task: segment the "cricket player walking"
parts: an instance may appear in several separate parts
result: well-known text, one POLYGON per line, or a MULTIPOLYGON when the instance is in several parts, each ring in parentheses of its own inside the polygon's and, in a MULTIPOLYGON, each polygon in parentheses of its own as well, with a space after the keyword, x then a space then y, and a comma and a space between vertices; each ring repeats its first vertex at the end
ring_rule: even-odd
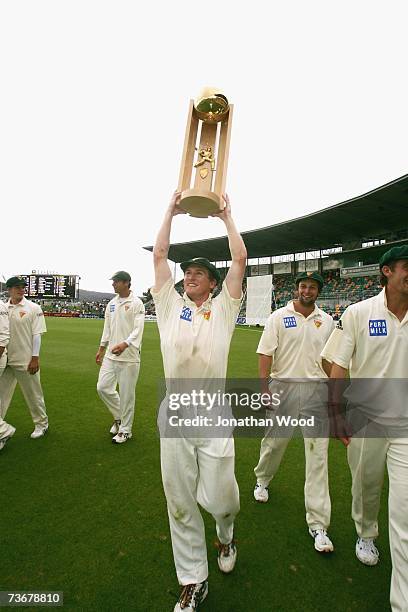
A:
POLYGON ((113 436, 111 441, 116 444, 122 444, 132 437, 132 427, 134 418, 135 402, 135 389, 139 374, 140 364, 140 357, 145 315, 144 306, 141 300, 130 291, 131 281, 130 274, 124 271, 119 271, 111 278, 116 295, 108 304, 106 308, 103 333, 96 356, 96 364, 101 365, 97 385, 97 392, 110 411, 114 419, 110 432, 113 436), (119 392, 115 389, 119 386, 119 392))
POLYGON ((356 557, 366 565, 376 565, 379 559, 379 552, 374 542, 378 535, 378 515, 385 468, 387 466, 389 481, 389 535, 392 565, 392 571, 390 599, 393 612, 408 612, 408 447, 407 428, 408 412, 405 395, 401 399, 396 395, 397 407, 388 392, 381 398, 381 379, 394 379, 394 385, 388 381, 382 382, 385 388, 392 392, 399 384, 395 379, 408 380, 408 246, 392 247, 380 259, 380 279, 383 289, 377 296, 349 306, 343 314, 322 353, 323 358, 333 362, 330 376, 334 379, 344 379, 349 369, 350 379, 371 379, 369 384, 377 389, 376 396, 380 395, 382 414, 378 412, 378 400, 373 396, 370 402, 364 402, 364 396, 353 402, 354 410, 364 417, 371 428, 377 428, 379 437, 372 437, 361 432, 352 436, 342 420, 336 435, 347 447, 348 460, 352 477, 352 513, 358 537, 356 544, 356 557))
MULTIPOLYGON (((333 318, 314 304, 323 286, 323 279, 318 273, 305 272, 298 275, 295 282, 299 298, 289 302, 287 306, 276 310, 269 316, 257 350, 259 357, 259 376, 266 386, 269 379, 269 391, 272 395, 277 390, 284 389, 283 408, 292 416, 309 415, 301 411, 312 409, 322 421, 327 423, 327 388, 324 382, 330 372, 330 364, 322 361, 320 354, 334 327, 333 318)), ((305 494, 306 520, 316 550, 320 552, 333 552, 333 545, 327 533, 330 522, 331 508, 328 480, 328 455, 329 433, 328 428, 325 436, 309 438, 305 429, 304 436, 306 465, 305 494)), ((254 490, 255 501, 266 503, 269 497, 268 485, 277 472, 290 438, 286 432, 268 432, 261 442, 260 459, 254 471, 257 480, 254 490)))
POLYGON ((18 276, 9 278, 6 282, 10 298, 6 305, 8 310, 10 330, 10 338, 7 348, 7 364, 0 381, 1 415, 3 419, 9 407, 17 382, 21 389, 25 400, 29 408, 35 427, 31 435, 32 439, 41 438, 48 430, 48 420, 40 378, 40 363, 39 358, 41 342, 41 335, 46 332, 46 327, 43 313, 41 307, 24 297, 26 283, 23 277, 18 276))
MULTIPOLYGON (((175 289, 167 258, 173 216, 185 212, 179 208, 180 192, 175 192, 157 237, 154 249, 155 284, 151 291, 155 304, 166 380, 176 379, 203 379, 203 385, 216 378, 225 380, 230 343, 240 306, 246 261, 246 249, 232 219, 228 197, 224 195, 225 207, 223 211, 213 215, 219 217, 226 225, 232 262, 221 291, 214 299, 211 295, 220 280, 219 270, 206 259, 200 257, 180 263, 184 276, 184 295, 180 296, 175 289)), ((230 573, 234 568, 237 552, 233 536, 234 520, 239 510, 239 492, 234 472, 234 441, 232 437, 198 439, 189 435, 173 437, 161 436, 161 463, 163 484, 167 502, 174 559, 181 593, 173 612, 194 612, 208 593, 208 568, 204 526, 198 504, 214 516, 219 541, 218 566, 223 573, 230 573)), ((160 414, 166 414, 168 400, 167 395, 160 408, 160 414)))

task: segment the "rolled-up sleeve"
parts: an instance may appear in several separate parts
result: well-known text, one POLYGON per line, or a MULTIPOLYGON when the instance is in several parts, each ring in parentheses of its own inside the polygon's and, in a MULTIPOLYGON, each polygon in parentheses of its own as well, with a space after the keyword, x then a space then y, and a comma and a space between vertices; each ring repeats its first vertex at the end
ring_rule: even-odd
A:
POLYGON ((242 297, 242 293, 240 298, 233 298, 230 294, 226 282, 224 281, 221 291, 215 299, 221 303, 225 318, 229 327, 229 331, 232 332, 234 331, 237 318, 239 314, 242 297))
POLYGON ((271 314, 268 318, 263 332, 257 349, 257 353, 269 356, 273 356, 277 348, 279 343, 278 328, 278 315, 271 314))

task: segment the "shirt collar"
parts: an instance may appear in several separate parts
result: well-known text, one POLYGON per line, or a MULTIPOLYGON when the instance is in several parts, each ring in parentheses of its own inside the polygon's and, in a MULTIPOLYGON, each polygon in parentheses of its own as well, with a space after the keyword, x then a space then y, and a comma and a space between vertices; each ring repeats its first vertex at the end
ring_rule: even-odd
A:
MULTIPOLYGON (((290 311, 300 316, 304 316, 303 315, 294 309, 294 300, 290 300, 287 304, 286 308, 290 311)), ((311 318, 309 317, 315 316, 319 314, 319 309, 315 302, 314 309, 312 312, 308 317, 303 317, 306 319, 311 318)))
POLYGON ((382 291, 379 293, 377 297, 378 299, 385 308, 388 309, 387 299, 385 287, 383 287, 382 291))
POLYGON ((185 291, 183 294, 183 300, 185 301, 186 305, 192 309, 198 309, 196 310, 202 309, 207 310, 211 309, 212 294, 209 294, 209 296, 205 302, 199 307, 197 307, 195 303, 190 299, 186 293, 185 291))
MULTIPOLYGON (((379 302, 385 309, 386 310, 394 316, 393 314, 388 308, 387 298, 386 291, 385 287, 383 287, 382 291, 376 296, 379 302)), ((401 322, 401 324, 402 324, 406 322, 408 315, 408 311, 401 322)))
POLYGON ((115 297, 116 301, 122 303, 126 303, 124 302, 131 301, 133 298, 133 293, 134 292, 130 291, 129 296, 122 298, 117 294, 115 297))
POLYGON ((10 298, 7 302, 7 306, 18 307, 18 306, 22 306, 22 307, 26 305, 28 301, 24 296, 23 299, 17 304, 12 304, 10 298))

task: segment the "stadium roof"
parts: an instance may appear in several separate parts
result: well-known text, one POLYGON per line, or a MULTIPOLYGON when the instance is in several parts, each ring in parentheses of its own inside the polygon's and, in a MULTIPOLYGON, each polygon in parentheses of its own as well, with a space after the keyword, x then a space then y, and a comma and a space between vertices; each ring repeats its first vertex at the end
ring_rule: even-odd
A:
MULTIPOLYGON (((248 252, 248 258, 264 257, 330 248, 359 240, 363 241, 397 231, 408 225, 408 174, 367 193, 307 215, 288 221, 242 233, 248 252)), ((206 257, 212 261, 226 261, 230 259, 227 237, 223 237, 173 244, 169 248, 169 259, 178 263, 192 257, 206 257)), ((144 247, 151 251, 153 247, 144 247)))

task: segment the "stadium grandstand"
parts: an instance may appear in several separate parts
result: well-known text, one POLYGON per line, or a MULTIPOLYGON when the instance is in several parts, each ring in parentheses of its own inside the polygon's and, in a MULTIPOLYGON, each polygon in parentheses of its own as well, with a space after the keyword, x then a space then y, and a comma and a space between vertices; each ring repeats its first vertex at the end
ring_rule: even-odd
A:
MULTIPOLYGON (((340 316, 344 309, 350 304, 375 295, 380 290, 378 262, 382 254, 393 246, 408 244, 408 174, 364 194, 313 213, 281 223, 242 233, 248 252, 248 260, 244 285, 245 291, 248 277, 273 275, 270 303, 271 310, 282 306, 293 297, 294 276, 303 271, 317 271, 324 277, 325 285, 319 297, 319 305, 336 318, 340 316)), ((229 266, 229 253, 227 236, 216 238, 171 244, 168 258, 176 264, 194 257, 205 257, 214 263, 224 278, 229 266)), ((239 322, 245 323, 246 300, 244 296, 239 322)), ((154 314, 153 304, 147 299, 146 304, 149 314, 154 314)), ((152 251, 153 246, 147 246, 147 250, 152 251)))

